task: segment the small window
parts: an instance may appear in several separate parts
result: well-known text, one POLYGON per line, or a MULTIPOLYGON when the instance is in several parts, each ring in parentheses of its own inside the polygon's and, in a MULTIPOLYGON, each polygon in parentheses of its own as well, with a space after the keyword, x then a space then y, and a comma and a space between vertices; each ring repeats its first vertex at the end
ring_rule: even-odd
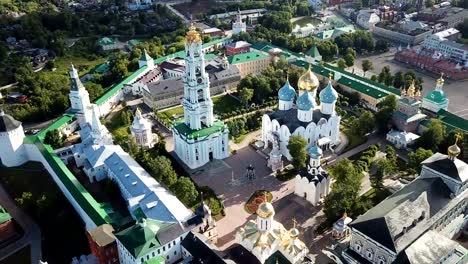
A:
POLYGON ((366 256, 368 259, 372 259, 373 258, 373 254, 372 250, 369 249, 368 251, 367 249, 366 256))
POLYGON ((174 251, 174 257, 177 253, 177 251, 174 251))

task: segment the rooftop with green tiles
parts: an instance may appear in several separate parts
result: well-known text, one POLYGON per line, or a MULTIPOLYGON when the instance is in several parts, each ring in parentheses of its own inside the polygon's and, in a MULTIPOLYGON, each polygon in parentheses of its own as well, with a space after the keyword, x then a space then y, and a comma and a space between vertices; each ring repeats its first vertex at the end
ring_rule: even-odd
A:
POLYGON ((341 77, 338 81, 338 83, 349 87, 359 92, 367 95, 372 97, 376 99, 380 99, 390 94, 387 93, 379 90, 351 79, 347 77, 341 77))
POLYGON ((450 130, 457 128, 461 130, 466 133, 468 132, 468 120, 447 111, 443 109, 442 109, 437 112, 437 116, 447 127, 450 130))
POLYGON ((189 139, 193 139, 206 137, 211 135, 215 133, 223 131, 226 127, 223 121, 217 120, 216 120, 211 127, 206 127, 199 130, 193 130, 188 127, 183 121, 175 122, 173 126, 175 130, 186 138, 189 139))
POLYGON ((299 54, 283 48, 267 43, 261 42, 256 42, 258 43, 254 43, 251 47, 254 49, 259 50, 264 52, 268 52, 273 49, 281 49, 281 56, 283 56, 287 59, 289 60, 303 57, 303 55, 299 54))
POLYGON ((107 101, 107 100, 113 96, 126 85, 131 81, 135 79, 137 75, 141 74, 143 72, 147 69, 147 66, 145 65, 134 72, 119 83, 111 88, 103 95, 98 99, 94 102, 98 105, 100 105, 107 101))
MULTIPOLYGON (((325 77, 328 77, 330 72, 333 72, 317 64, 312 64, 312 70, 313 72, 325 77)), ((301 67, 306 69, 309 67, 309 63, 303 60, 297 60, 293 62, 290 64, 296 65, 294 66, 301 67)))
POLYGON ((245 53, 241 53, 231 56, 227 57, 230 64, 235 64, 242 63, 264 59, 270 57, 266 53, 258 51, 253 51, 245 53))
POLYGON ((38 138, 42 141, 43 141, 47 132, 55 130, 60 129, 65 126, 73 119, 74 115, 68 114, 66 114, 64 115, 55 121, 50 125, 44 129, 40 131, 37 135, 38 138))
POLYGON ((324 67, 332 70, 336 72, 339 72, 345 75, 347 75, 362 82, 364 82, 370 85, 372 85, 385 91, 396 95, 400 96, 401 94, 400 90, 372 80, 360 76, 349 72, 343 69, 334 66, 329 64, 324 64, 324 67))

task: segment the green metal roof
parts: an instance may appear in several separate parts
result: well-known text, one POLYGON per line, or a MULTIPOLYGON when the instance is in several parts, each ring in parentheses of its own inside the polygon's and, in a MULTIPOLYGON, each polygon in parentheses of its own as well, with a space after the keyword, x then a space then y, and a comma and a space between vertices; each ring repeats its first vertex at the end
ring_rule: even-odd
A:
POLYGON ((304 54, 308 55, 313 58, 319 57, 321 56, 319 52, 317 47, 314 45, 304 54))
POLYGON ((217 132, 223 131, 226 127, 223 121, 217 120, 213 123, 213 126, 204 128, 199 130, 193 130, 188 127, 183 121, 176 122, 173 127, 180 134, 189 139, 206 137, 217 132))
POLYGON ((369 86, 365 85, 360 82, 355 81, 346 77, 341 77, 338 81, 339 84, 345 85, 359 92, 363 93, 372 97, 376 99, 379 99, 385 97, 390 94, 376 89, 369 86))
POLYGON ((113 39, 108 37, 104 37, 99 40, 99 45, 112 45, 116 43, 117 42, 113 39))
POLYGON ((136 39, 132 39, 128 41, 127 44, 128 45, 130 49, 132 49, 137 45, 141 43, 141 41, 136 39))
POLYGON ((259 42, 255 43, 251 46, 254 49, 259 50, 264 52, 268 52, 272 49, 277 48, 282 50, 281 56, 285 57, 286 59, 290 60, 298 58, 303 57, 302 55, 280 47, 273 45, 269 43, 259 42))
POLYGON ((11 220, 12 218, 10 214, 0 205, 0 224, 2 224, 6 222, 11 220))
POLYGON ((212 53, 208 53, 204 55, 204 59, 206 60, 210 60, 217 57, 217 55, 212 53))
POLYGON ((430 101, 434 102, 438 104, 444 103, 448 100, 442 91, 434 90, 433 90, 424 97, 426 99, 430 101))
POLYGON ((315 37, 321 40, 325 40, 331 38, 333 34, 334 30, 325 30, 323 31, 316 34, 315 33, 315 37))
POLYGON ((147 65, 145 65, 140 68, 127 77, 118 84, 108 90, 105 94, 95 101, 96 104, 99 105, 103 104, 105 102, 119 91, 126 85, 131 81, 135 79, 137 75, 141 74, 143 72, 147 69, 147 65))
POLYGON ((468 120, 449 112, 443 109, 442 109, 437 112, 437 116, 447 127, 447 128, 451 130, 457 128, 465 132, 468 132, 468 120))
POLYGON ((109 63, 107 62, 103 63, 98 65, 88 72, 88 74, 95 74, 93 73, 103 74, 109 71, 109 63))
POLYGON ((252 51, 250 52, 237 54, 232 56, 229 56, 228 59, 229 63, 231 64, 246 63, 244 62, 254 61, 267 58, 269 57, 268 55, 262 52, 258 51, 252 51))
POLYGON ((329 64, 324 64, 324 68, 325 67, 332 70, 336 72, 339 72, 343 74, 366 83, 377 87, 387 92, 392 93, 399 96, 401 95, 401 91, 398 89, 392 87, 386 86, 386 85, 360 76, 346 71, 347 70, 341 69, 339 68, 329 64))
POLYGON ((154 220, 148 218, 114 235, 117 237, 117 238, 130 253, 136 258, 142 257, 156 248, 160 247, 161 243, 157 236, 158 232, 169 227, 170 226, 176 223, 166 223, 154 220))
POLYGON ((113 223, 113 219, 107 214, 102 205, 95 200, 92 196, 75 177, 59 157, 55 153, 51 146, 44 144, 39 140, 37 140, 36 145, 39 150, 59 179, 64 185, 80 206, 96 225, 97 226, 107 223, 113 223))
POLYGON ((62 116, 62 117, 58 119, 49 126, 38 133, 37 136, 41 141, 43 141, 47 132, 50 131, 63 128, 65 126, 73 119, 73 115, 67 114, 66 114, 62 116))

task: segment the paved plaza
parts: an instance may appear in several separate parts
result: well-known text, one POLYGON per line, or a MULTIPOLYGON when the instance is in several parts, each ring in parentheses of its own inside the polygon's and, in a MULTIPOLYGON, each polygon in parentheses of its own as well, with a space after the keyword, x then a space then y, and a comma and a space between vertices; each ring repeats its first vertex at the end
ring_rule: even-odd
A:
MULTIPOLYGON (((228 248, 235 242, 235 233, 241 227, 250 219, 255 219, 256 216, 248 214, 244 209, 245 203, 255 190, 264 189, 273 193, 273 203, 276 212, 275 219, 280 222, 288 229, 293 227, 293 218, 297 219, 297 228, 302 232, 300 237, 311 249, 311 253, 315 255, 320 253, 320 249, 322 249, 329 240, 319 239, 315 236, 314 231, 320 222, 324 221, 324 216, 319 207, 314 207, 301 198, 293 194, 294 188, 294 179, 287 182, 282 182, 276 179, 267 166, 266 156, 256 152, 252 147, 247 146, 237 151, 237 153, 226 159, 221 161, 214 161, 198 170, 192 177, 199 186, 208 186, 221 196, 224 202, 226 216, 218 221, 218 230, 219 234, 217 247, 218 245, 222 251, 228 248), (246 169, 249 164, 255 166, 256 179, 251 182, 245 178, 246 169)), ((318 258, 326 258, 322 253, 318 258)))

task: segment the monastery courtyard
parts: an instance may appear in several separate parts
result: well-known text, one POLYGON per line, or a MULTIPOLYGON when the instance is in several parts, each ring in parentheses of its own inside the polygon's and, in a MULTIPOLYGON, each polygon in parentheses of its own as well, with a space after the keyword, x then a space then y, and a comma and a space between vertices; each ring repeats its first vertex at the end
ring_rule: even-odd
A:
POLYGON ((237 153, 224 160, 216 160, 195 171, 191 177, 199 186, 208 186, 221 196, 224 202, 226 216, 221 219, 217 222, 219 236, 217 245, 220 249, 224 250, 230 247, 235 241, 235 235, 237 230, 241 227, 249 220, 254 219, 257 215, 250 215, 244 209, 245 203, 256 190, 264 189, 270 191, 273 195, 273 204, 276 212, 275 219, 280 222, 288 229, 293 227, 292 215, 297 219, 297 227, 301 232, 300 238, 310 247, 311 253, 315 255, 319 253, 318 248, 324 248, 324 245, 320 246, 312 245, 315 238, 314 231, 318 225, 324 218, 323 213, 320 211, 321 207, 313 207, 304 200, 293 194, 294 188, 294 180, 290 180, 286 182, 282 182, 278 180, 271 174, 271 170, 267 167, 267 163, 266 159, 263 155, 258 153, 250 146, 246 146, 236 152, 237 153), (256 180, 248 181, 245 177, 246 169, 250 163, 255 167, 256 180), (234 183, 232 179, 234 174, 234 183))

